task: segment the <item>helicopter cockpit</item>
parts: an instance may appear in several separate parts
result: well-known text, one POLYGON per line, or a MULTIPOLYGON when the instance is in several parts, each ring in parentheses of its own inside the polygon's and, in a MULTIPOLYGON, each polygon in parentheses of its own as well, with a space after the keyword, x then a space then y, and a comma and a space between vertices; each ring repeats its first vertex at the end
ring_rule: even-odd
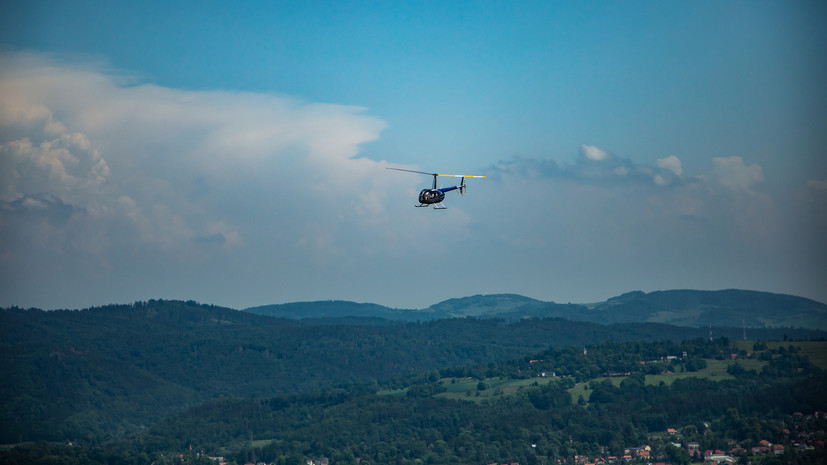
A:
POLYGON ((420 193, 419 197, 419 201, 424 204, 436 203, 440 202, 445 198, 445 194, 439 190, 433 189, 423 189, 420 193))

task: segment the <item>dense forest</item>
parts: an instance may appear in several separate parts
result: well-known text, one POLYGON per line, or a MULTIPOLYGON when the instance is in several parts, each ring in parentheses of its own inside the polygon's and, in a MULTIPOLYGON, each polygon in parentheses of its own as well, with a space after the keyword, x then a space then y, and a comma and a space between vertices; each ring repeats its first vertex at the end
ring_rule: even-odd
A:
POLYGON ((223 456, 227 461, 290 464, 327 460, 331 463, 577 463, 575 456, 624 456, 627 449, 650 443, 662 460, 677 465, 700 458, 682 454, 660 438, 670 427, 680 432, 677 444, 697 443, 701 449, 748 449, 762 440, 787 445, 783 463, 824 463, 823 449, 797 450, 790 426, 824 435, 824 419, 812 413, 827 410, 824 343, 791 342, 795 339, 824 339, 824 332, 788 329, 763 330, 764 342, 735 341, 744 329, 714 328, 718 339, 708 340, 708 330, 653 324, 601 325, 557 319, 487 320, 467 318, 422 322, 393 322, 346 318, 321 321, 302 321, 273 318, 190 302, 150 301, 127 306, 114 306, 78 311, 2 310, 2 443, 17 445, 0 448, 1 463, 215 463, 208 456, 223 456))

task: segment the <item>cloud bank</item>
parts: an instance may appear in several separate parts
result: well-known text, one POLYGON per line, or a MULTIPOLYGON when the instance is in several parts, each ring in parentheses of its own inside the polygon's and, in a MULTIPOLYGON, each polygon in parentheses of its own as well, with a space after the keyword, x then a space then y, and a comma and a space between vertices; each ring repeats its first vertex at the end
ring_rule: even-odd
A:
MULTIPOLYGON (((0 138, 0 199, 3 203, 0 227, 5 303, 28 304, 27 295, 66 294, 66 306, 84 300, 83 291, 72 286, 75 279, 113 281, 123 290, 132 282, 134 299, 158 293, 180 297, 199 286, 197 277, 207 266, 218 266, 215 275, 224 276, 226 266, 244 267, 249 250, 233 256, 232 249, 267 248, 264 254, 286 266, 311 256, 324 257, 346 247, 329 237, 343 223, 375 223, 378 209, 364 208, 360 198, 383 197, 389 189, 372 176, 377 162, 352 159, 361 145, 377 138, 386 124, 357 107, 306 102, 284 95, 228 92, 191 92, 138 83, 128 76, 115 75, 94 67, 69 66, 40 55, 4 54, 0 68, 0 138), (157 281, 181 275, 182 290, 157 285, 157 281), (312 251, 297 252, 313 243, 312 251)), ((59 301, 34 298, 30 305, 59 306, 59 301)), ((102 303, 117 296, 89 296, 84 299, 102 303)), ((278 281, 282 271, 274 269, 273 283, 278 281)))
MULTIPOLYGON (((491 167, 489 172, 498 182, 495 202, 488 202, 485 211, 524 212, 520 222, 510 218, 503 224, 521 224, 504 234, 500 243, 488 248, 503 262, 523 263, 520 271, 533 288, 546 289, 550 295, 577 295, 572 301, 588 301, 590 292, 603 299, 633 289, 699 288, 704 289, 743 288, 792 293, 825 300, 817 282, 827 273, 827 253, 821 239, 827 232, 825 217, 827 202, 821 181, 812 180, 800 188, 796 199, 770 195, 762 188, 764 169, 735 155, 710 159, 707 172, 688 176, 679 157, 670 154, 645 165, 584 143, 579 158, 567 165, 548 159, 513 157, 491 167)), ((482 209, 474 214, 486 215, 482 209)))
POLYGON ((825 274, 826 180, 812 180, 791 199, 776 199, 762 191, 765 171, 742 153, 711 159, 705 172, 689 174, 678 156, 669 153, 647 164, 583 143, 574 163, 516 156, 481 170, 489 179, 468 181, 470 196, 450 195, 445 212, 413 208, 418 190, 431 182, 427 177, 383 170, 387 163, 358 156, 366 145, 380 137, 387 124, 361 107, 312 102, 273 93, 179 90, 148 84, 98 65, 72 66, 41 54, 5 53, 0 60, 0 305, 72 308, 153 298, 183 298, 236 307, 291 301, 338 298, 404 307, 426 306, 446 298, 489 292, 515 292, 547 300, 585 302, 636 289, 736 287, 794 293, 824 299, 821 278, 825 274))

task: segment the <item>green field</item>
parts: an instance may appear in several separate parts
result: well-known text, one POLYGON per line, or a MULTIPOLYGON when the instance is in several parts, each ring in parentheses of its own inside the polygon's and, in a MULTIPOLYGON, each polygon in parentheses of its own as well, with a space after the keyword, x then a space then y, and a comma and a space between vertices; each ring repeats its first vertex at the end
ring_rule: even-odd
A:
MULTIPOLYGON (((693 377, 705 378, 715 381, 730 379, 734 379, 733 376, 727 373, 727 368, 736 362, 732 360, 719 360, 707 359, 707 367, 701 370, 694 372, 674 373, 670 373, 658 375, 646 375, 646 385, 657 385, 663 382, 668 385, 678 379, 693 377)), ((761 367, 766 363, 755 360, 738 360, 737 362, 747 370, 755 369, 756 371, 760 371, 761 367)))
MULTIPOLYGON (((799 347, 802 355, 807 355, 813 364, 822 369, 827 369, 827 341, 771 341, 766 343, 767 347, 771 349, 777 349, 780 347, 788 348, 790 346, 799 347)), ((746 340, 731 341, 738 348, 752 353, 755 341, 746 340)))
MULTIPOLYGON (((445 392, 439 393, 434 397, 472 401, 477 402, 505 395, 512 395, 522 389, 533 387, 534 384, 545 385, 556 380, 553 378, 508 379, 496 378, 490 378, 483 381, 486 387, 484 390, 478 390, 480 380, 469 378, 444 378, 438 382, 446 388, 445 392)), ((405 396, 408 389, 399 389, 397 390, 386 390, 377 392, 378 395, 397 396, 405 396)))
POLYGON ((446 392, 438 394, 437 397, 453 399, 469 400, 477 402, 503 395, 512 395, 520 390, 532 386, 535 382, 539 385, 547 385, 555 379, 553 378, 511 379, 491 378, 483 381, 486 387, 484 390, 478 390, 479 381, 475 379, 466 378, 454 380, 446 379, 440 381, 447 390, 446 392))
MULTIPOLYGON (((579 383, 572 388, 568 390, 572 397, 572 401, 576 403, 581 395, 585 401, 588 401, 591 390, 587 387, 591 381, 587 382, 579 383)), ((597 382, 602 382, 607 379, 611 381, 614 386, 619 386, 622 381, 626 377, 610 377, 612 378, 601 377, 593 380, 597 382)))
MULTIPOLYGON (((556 378, 505 379, 499 378, 491 378, 483 381, 487 389, 482 390, 478 389, 480 381, 472 378, 446 378, 438 381, 447 391, 436 395, 437 397, 478 402, 504 395, 512 395, 523 389, 531 389, 535 384, 544 385, 554 382, 556 378)), ((657 385, 662 382, 668 385, 679 379, 694 377, 704 378, 716 381, 734 379, 733 375, 727 374, 727 368, 737 362, 745 369, 759 372, 766 363, 755 359, 721 360, 707 359, 707 367, 696 372, 668 373, 657 375, 646 375, 646 385, 657 385)), ((569 391, 575 403, 581 395, 587 402, 591 391, 587 388, 590 382, 579 383, 569 391)), ((615 386, 619 386, 626 377, 600 377, 593 380, 599 382, 609 379, 615 386)), ((407 389, 379 391, 378 395, 394 395, 403 396, 407 394, 407 389)), ((820 343, 822 347, 827 347, 827 343, 820 343)))
MULTIPOLYGON (((545 385, 560 379, 554 378, 535 378, 514 380, 498 378, 484 379, 486 389, 478 390, 480 380, 469 378, 444 378, 438 382, 447 390, 436 397, 478 402, 506 395, 512 395, 523 389, 530 389, 536 384, 545 385)), ((707 359, 707 368, 694 372, 681 372, 645 376, 646 385, 672 384, 677 379, 696 377, 717 381, 736 379, 727 372, 727 368, 737 362, 746 370, 754 370, 759 373, 767 362, 754 359, 721 360, 707 359)), ((806 354, 814 365, 827 370, 827 341, 792 341, 790 342, 767 342, 768 348, 775 349, 792 345, 800 348, 802 354, 806 354)), ((575 403, 581 395, 587 402, 591 391, 587 388, 590 382, 579 383, 569 391, 575 403)), ((753 351, 754 341, 741 340, 732 342, 738 350, 753 351)), ((618 387, 626 377, 603 377, 593 380, 599 382, 608 379, 618 387)), ((407 389, 379 391, 378 395, 406 395, 407 389)))
POLYGON ((777 341, 779 342, 771 342, 767 343, 768 348, 788 347, 792 345, 800 348, 801 352, 800 353, 809 357, 811 363, 822 369, 827 369, 827 341, 805 341, 783 342, 777 341))

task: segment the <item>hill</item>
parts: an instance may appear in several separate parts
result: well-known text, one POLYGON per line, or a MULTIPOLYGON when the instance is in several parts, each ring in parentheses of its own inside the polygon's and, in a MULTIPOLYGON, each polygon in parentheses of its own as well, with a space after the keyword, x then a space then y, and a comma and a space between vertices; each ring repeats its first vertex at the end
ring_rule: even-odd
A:
POLYGON ((618 328, 559 320, 508 325, 496 320, 461 319, 376 325, 341 324, 331 320, 312 322, 273 318, 193 302, 151 301, 127 305, 116 305, 77 311, 49 311, 10 309, 0 311, 0 370, 0 443, 27 439, 52 439, 104 438, 141 429, 168 414, 213 398, 232 396, 264 396, 315 391, 346 383, 383 383, 399 377, 429 370, 512 358, 553 345, 581 344, 609 338, 685 338, 693 335, 683 330, 669 331, 654 327, 618 328))
MULTIPOLYGON (((812 429, 823 427, 799 412, 817 412, 827 406, 823 391, 826 379, 823 371, 809 363, 796 346, 773 349, 757 343, 749 354, 720 339, 715 341, 698 340, 678 345, 666 342, 590 344, 587 355, 579 348, 551 349, 515 360, 419 376, 401 390, 381 393, 330 391, 324 395, 215 401, 167 418, 152 427, 146 436, 154 447, 170 450, 210 447, 243 463, 253 456, 275 463, 306 463, 307 457, 330 457, 333 463, 550 463, 570 463, 574 454, 584 454, 604 462, 623 455, 627 448, 651 444, 652 456, 667 455, 670 463, 689 465, 689 453, 677 454, 676 442, 697 442, 703 449, 743 450, 742 455, 763 437, 775 443, 790 443, 791 433, 808 422, 812 429), (708 363, 725 376, 717 376, 702 367, 708 363), (662 383, 664 369, 676 378, 662 383), (602 373, 626 373, 608 379, 602 373), (667 359, 663 354, 689 354, 667 359), (731 360, 730 351, 737 350, 737 360, 731 360), (556 371, 559 376, 545 377, 548 371, 556 371)), ((791 463, 824 463, 824 448, 815 456, 798 456, 791 463)), ((824 432, 809 438, 810 444, 818 444, 824 432)), ((768 463, 757 453, 753 463, 768 463)))
POLYGON ((563 318, 571 320, 599 323, 637 323, 646 322, 698 328, 710 325, 717 326, 760 328, 797 327, 827 330, 827 305, 805 298, 788 295, 754 291, 738 290, 705 291, 691 290, 671 290, 645 293, 639 291, 631 292, 598 303, 586 304, 562 304, 542 301, 514 294, 479 295, 450 299, 433 305, 425 309, 409 310, 394 309, 377 305, 338 301, 304 302, 250 308, 245 311, 263 315, 297 319, 354 317, 377 318, 399 321, 427 321, 448 318, 500 318, 513 321, 525 318, 563 318))
POLYGON ((593 312, 599 313, 605 322, 626 322, 631 320, 700 327, 710 324, 714 326, 781 327, 799 327, 827 329, 827 305, 808 299, 789 295, 740 290, 703 291, 691 290, 672 290, 648 293, 634 292, 613 298, 592 308, 593 312))
POLYGON ((396 309, 369 303, 360 303, 337 300, 330 300, 326 301, 300 302, 252 307, 245 309, 246 312, 279 318, 300 319, 323 319, 360 318, 373 319, 377 318, 389 320, 408 321, 417 321, 419 315, 418 311, 396 309))
MULTIPOLYGON (((228 397, 262 397, 322 391, 337 386, 365 385, 374 388, 394 388, 403 377, 439 370, 509 360, 552 347, 578 347, 602 341, 680 341, 707 337, 708 329, 653 323, 598 323, 559 318, 528 318, 524 316, 561 315, 581 312, 580 316, 612 312, 617 316, 633 313, 624 308, 651 298, 649 294, 620 296, 607 308, 551 304, 515 295, 481 296, 449 300, 425 310, 411 311, 388 309, 377 305, 327 301, 321 308, 309 304, 286 306, 283 315, 314 315, 308 319, 277 318, 187 301, 151 301, 78 310, 41 311, 12 308, 0 311, 0 444, 28 440, 103 440, 146 429, 161 418, 212 399, 228 397), (388 313, 416 318, 415 322, 383 319, 388 313), (463 318, 436 319, 439 315, 467 316, 463 318)), ((825 333, 816 329, 750 328, 750 339, 824 339, 825 333)), ((715 337, 741 338, 742 328, 715 327, 715 337)), ((681 305, 712 305, 699 296, 681 305)), ((665 299, 668 294, 654 294, 677 309, 676 299, 665 299)), ((665 307, 652 304, 649 316, 665 307)), ((735 294, 733 298, 739 306, 744 297, 735 294)))

